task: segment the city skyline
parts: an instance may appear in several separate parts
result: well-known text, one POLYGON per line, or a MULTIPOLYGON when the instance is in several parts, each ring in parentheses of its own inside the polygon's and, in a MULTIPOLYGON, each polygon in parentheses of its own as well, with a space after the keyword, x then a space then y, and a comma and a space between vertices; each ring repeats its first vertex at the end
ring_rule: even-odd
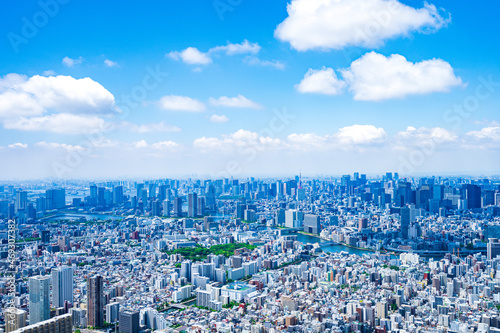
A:
POLYGON ((500 140, 500 126, 498 116, 500 71, 497 60, 500 51, 495 14, 499 4, 489 1, 470 6, 442 1, 356 0, 357 11, 345 1, 310 1, 302 0, 266 2, 154 2, 148 6, 125 5, 113 1, 103 4, 92 1, 84 3, 53 0, 31 4, 8 1, 1 28, 0 103, 2 179, 59 178, 63 179, 150 178, 195 175, 214 177, 283 176, 301 172, 305 175, 339 175, 356 170, 369 174, 391 171, 406 175, 441 174, 495 175, 498 171, 500 140))

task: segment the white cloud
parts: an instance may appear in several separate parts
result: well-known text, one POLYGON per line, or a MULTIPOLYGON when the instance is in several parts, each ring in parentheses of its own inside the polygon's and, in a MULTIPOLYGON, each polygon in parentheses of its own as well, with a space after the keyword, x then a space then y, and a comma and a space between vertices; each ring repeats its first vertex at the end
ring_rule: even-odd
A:
POLYGON ((243 62, 249 65, 255 66, 272 67, 277 69, 282 70, 285 68, 285 64, 283 62, 276 60, 262 60, 259 58, 255 56, 248 56, 243 59, 243 62))
POLYGON ((303 150, 307 150, 312 148, 317 149, 322 149, 327 148, 327 142, 331 140, 331 136, 320 136, 316 134, 312 133, 300 134, 294 133, 287 136, 287 141, 291 148, 296 149, 303 150))
POLYGON ((141 140, 132 144, 135 148, 144 148, 148 147, 148 145, 146 141, 145 140, 141 140))
POLYGON ((162 142, 157 142, 152 144, 151 147, 152 149, 159 150, 164 150, 175 151, 181 147, 178 143, 171 141, 160 141, 162 142))
POLYGON ((417 128, 409 125, 406 130, 396 133, 392 141, 396 150, 405 150, 411 147, 419 146, 433 147, 437 144, 444 144, 456 142, 458 138, 455 134, 443 128, 438 127, 430 128, 423 127, 417 128))
POLYGON ((332 68, 324 67, 320 70, 309 69, 300 83, 294 87, 300 92, 303 93, 317 93, 329 95, 336 95, 340 94, 345 86, 345 82, 337 78, 336 74, 332 68))
POLYGON ((67 67, 72 67, 76 65, 78 65, 82 63, 84 59, 81 57, 74 59, 68 57, 64 57, 62 61, 63 65, 64 65, 67 67))
POLYGON ((483 149, 494 148, 492 149, 500 148, 500 127, 496 126, 488 126, 490 127, 485 127, 478 131, 471 131, 466 134, 464 140, 464 147, 471 149, 476 149, 480 148, 483 149))
POLYGON ((63 149, 67 151, 82 151, 86 149, 79 145, 72 145, 61 143, 57 143, 41 141, 41 142, 36 143, 35 146, 50 149, 63 149))
POLYGON ((227 55, 232 56, 230 55, 245 54, 256 54, 260 51, 261 47, 256 43, 251 43, 247 40, 245 40, 239 44, 233 44, 229 43, 223 46, 217 46, 209 50, 209 53, 223 52, 227 55))
POLYGON ((183 96, 171 95, 161 97, 159 102, 159 106, 163 109, 168 110, 186 111, 195 112, 201 112, 205 110, 205 104, 195 99, 189 97, 183 96))
POLYGON ((123 128, 132 132, 142 133, 159 132, 180 132, 181 130, 180 128, 172 125, 167 124, 163 122, 155 123, 144 124, 140 124, 140 125, 128 122, 123 122, 119 125, 123 128))
POLYGON ((7 119, 4 122, 4 129, 31 131, 44 131, 56 133, 71 134, 86 134, 98 131, 105 127, 105 122, 103 119, 96 116, 84 116, 62 113, 36 117, 24 118, 26 117, 7 119))
POLYGON ((447 24, 451 20, 442 16, 434 5, 425 3, 423 8, 416 9, 403 4, 396 0, 293 0, 287 6, 288 17, 275 29, 275 37, 282 41, 290 43, 292 47, 300 51, 316 49, 322 50, 339 49, 350 46, 358 46, 368 48, 379 47, 386 40, 402 36, 407 36, 413 32, 425 32, 439 29, 447 24))
POLYGON ((236 132, 229 135, 222 135, 221 138, 208 137, 202 137, 194 140, 193 146, 203 151, 218 150, 222 150, 229 151, 235 149, 243 149, 246 147, 253 147, 254 149, 259 151, 264 149, 275 148, 279 148, 283 146, 282 140, 276 138, 261 136, 258 133, 241 129, 236 132))
MULTIPOLYGON (((244 40, 241 44, 235 44, 229 43, 226 45, 213 47, 205 53, 194 47, 189 47, 181 51, 172 51, 166 54, 167 57, 176 60, 180 60, 187 64, 194 65, 206 65, 212 63, 212 59, 211 56, 223 53, 228 56, 243 54, 257 54, 261 48, 257 43, 251 43, 247 40, 244 40)), ((197 68, 196 71, 202 70, 197 68)))
POLYGON ((467 135, 475 139, 480 140, 489 140, 500 141, 500 127, 485 127, 478 131, 471 131, 467 133, 467 135))
POLYGON ((172 141, 163 141, 154 143, 150 145, 144 140, 140 140, 140 141, 135 142, 131 145, 135 148, 140 149, 150 148, 154 150, 163 151, 174 151, 178 150, 181 146, 177 143, 172 141))
POLYGON ((204 65, 208 64, 212 62, 212 60, 206 53, 200 52, 197 48, 193 47, 189 47, 184 50, 180 52, 176 51, 173 51, 167 54, 168 57, 175 60, 181 60, 187 64, 204 65))
POLYGON ((16 74, 9 74, 0 79, 0 118, 8 118, 20 116, 27 116, 40 115, 49 111, 69 113, 98 113, 105 114, 117 111, 113 95, 101 85, 89 78, 77 79, 70 76, 53 76, 47 77, 36 75, 29 78, 27 76, 16 74))
POLYGON ((53 70, 47 70, 43 72, 43 75, 46 76, 55 76, 56 74, 57 73, 53 70))
POLYGON ((257 103, 252 101, 241 95, 239 95, 235 97, 228 97, 224 96, 217 98, 219 99, 211 98, 209 99, 209 103, 214 106, 218 106, 238 108, 246 108, 261 109, 262 107, 261 105, 257 103))
POLYGON ((116 62, 109 60, 110 59, 105 59, 104 62, 107 67, 119 67, 119 64, 116 62))
POLYGON ((17 148, 24 149, 28 147, 28 144, 19 143, 16 143, 8 145, 8 148, 15 149, 19 149, 17 148))
POLYGON ((210 122, 217 123, 224 123, 229 121, 229 118, 227 116, 223 115, 217 115, 215 114, 210 117, 210 122))
POLYGON ((251 147, 253 151, 259 152, 271 149, 276 150, 290 151, 331 150, 343 150, 356 149, 361 150, 369 146, 380 146, 387 142, 386 137, 386 133, 383 128, 378 128, 372 125, 354 125, 338 129, 340 130, 336 134, 318 135, 314 133, 294 133, 287 136, 285 140, 261 135, 255 132, 241 129, 234 133, 227 135, 223 135, 219 138, 213 137, 202 137, 194 140, 193 146, 203 151, 224 151, 228 152, 236 149, 244 153, 246 148, 251 147))
POLYGON ((356 145, 371 145, 383 143, 386 139, 386 131, 382 128, 378 128, 372 125, 359 125, 355 124, 357 125, 347 126, 339 129, 338 133, 335 136, 337 143, 343 146, 356 145))
POLYGON ((455 76, 454 71, 450 64, 440 59, 425 60, 417 63, 408 62, 405 57, 395 54, 388 57, 374 52, 370 52, 355 60, 348 69, 342 71, 344 79, 349 84, 349 89, 354 95, 354 100, 377 101, 396 98, 402 98, 408 95, 426 94, 436 92, 445 92, 449 91, 451 87, 464 85, 460 77, 455 76))

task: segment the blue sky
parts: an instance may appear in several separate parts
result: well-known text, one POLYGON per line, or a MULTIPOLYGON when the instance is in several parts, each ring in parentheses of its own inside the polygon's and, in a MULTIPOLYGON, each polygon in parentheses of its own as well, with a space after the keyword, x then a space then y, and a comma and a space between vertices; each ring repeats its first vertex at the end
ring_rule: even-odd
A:
POLYGON ((215 1, 149 1, 146 6, 140 2, 52 0, 37 2, 3 1, 1 14, 0 39, 0 152, 5 162, 0 168, 3 179, 48 177, 81 178, 180 176, 193 174, 214 176, 285 175, 298 173, 336 175, 357 170, 370 174, 391 171, 407 174, 440 173, 496 174, 499 160, 500 130, 498 115, 500 85, 485 82, 500 82, 498 4, 494 1, 482 1, 471 6, 461 2, 373 0, 215 1), (135 93, 134 106, 129 108, 126 97, 135 93), (161 72, 157 83, 149 72, 161 72))

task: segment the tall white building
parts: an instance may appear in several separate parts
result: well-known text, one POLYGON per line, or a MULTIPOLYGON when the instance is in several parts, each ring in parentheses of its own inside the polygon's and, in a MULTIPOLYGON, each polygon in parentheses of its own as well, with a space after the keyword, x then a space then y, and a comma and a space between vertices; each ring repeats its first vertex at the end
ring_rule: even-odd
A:
POLYGON ((64 302, 67 301, 70 303, 73 303, 73 290, 74 286, 73 279, 73 268, 66 266, 62 266, 52 270, 52 306, 56 308, 60 307, 64 307, 64 302))
POLYGON ((32 325, 36 323, 50 319, 50 307, 49 292, 50 278, 47 276, 35 276, 29 278, 29 324, 32 325))
POLYGON ((299 228, 302 226, 302 222, 304 218, 304 214, 301 212, 297 210, 293 209, 290 209, 285 211, 285 226, 289 228, 299 228))
POLYGON ((114 303, 107 304, 106 307, 106 321, 109 323, 114 323, 118 321, 119 320, 119 316, 120 304, 117 302, 112 302, 114 303))

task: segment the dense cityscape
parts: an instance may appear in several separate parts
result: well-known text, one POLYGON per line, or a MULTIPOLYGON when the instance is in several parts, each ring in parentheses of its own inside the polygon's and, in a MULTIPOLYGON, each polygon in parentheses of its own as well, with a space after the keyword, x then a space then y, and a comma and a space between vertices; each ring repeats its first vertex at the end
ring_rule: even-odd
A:
POLYGON ((444 177, 401 178, 396 172, 376 177, 356 173, 336 178, 313 178, 298 176, 286 179, 162 179, 142 181, 45 181, 3 182, 0 186, 0 299, 2 306, 0 327, 5 333, 79 332, 292 332, 500 332, 500 193, 500 178, 444 177))

